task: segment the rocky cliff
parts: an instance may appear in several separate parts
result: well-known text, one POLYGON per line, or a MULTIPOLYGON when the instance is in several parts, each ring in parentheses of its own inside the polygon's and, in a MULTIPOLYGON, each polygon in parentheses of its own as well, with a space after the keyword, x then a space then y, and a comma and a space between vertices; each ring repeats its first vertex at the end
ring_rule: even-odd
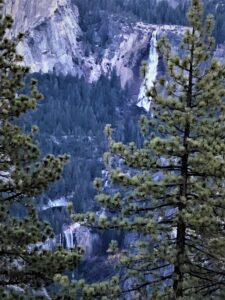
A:
POLYGON ((32 72, 41 72, 45 73, 50 72, 83 76, 90 82, 95 81, 103 74, 110 73, 114 68, 121 79, 121 83, 124 88, 127 83, 131 85, 139 76, 139 67, 142 57, 147 57, 152 33, 156 29, 163 32, 175 32, 180 35, 184 28, 177 26, 159 26, 140 23, 131 23, 110 15, 108 27, 110 40, 106 48, 99 51, 97 43, 93 52, 85 54, 85 45, 82 39, 83 34, 79 24, 79 12, 77 7, 69 0, 52 0, 46 1, 42 0, 38 1, 34 0, 8 0, 5 6, 5 11, 13 15, 15 20, 13 30, 13 34, 20 32, 25 32, 25 38, 23 43, 19 47, 19 51, 24 55, 26 64, 30 66, 32 72))
POLYGON ((78 11, 75 5, 74 7, 69 0, 42 0, 38 1, 34 0, 10 0, 6 2, 5 11, 13 15, 14 21, 13 33, 21 32, 25 33, 24 43, 19 46, 19 51, 24 55, 26 64, 30 66, 32 72, 51 72, 54 70, 63 74, 70 73, 77 75, 81 75, 84 73, 84 69, 75 62, 81 60, 84 56, 78 40, 78 37, 82 34, 78 22, 78 11))

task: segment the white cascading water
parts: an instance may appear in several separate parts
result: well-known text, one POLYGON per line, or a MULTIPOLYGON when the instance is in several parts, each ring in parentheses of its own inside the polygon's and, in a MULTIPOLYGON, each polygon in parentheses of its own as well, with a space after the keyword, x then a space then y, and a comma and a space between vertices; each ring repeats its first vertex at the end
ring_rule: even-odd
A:
POLYGON ((74 248, 74 233, 76 229, 80 227, 80 223, 75 223, 71 225, 66 228, 63 232, 65 239, 66 248, 69 249, 74 248))
MULTIPOLYGON (((63 230, 62 234, 57 235, 55 238, 50 239, 50 238, 43 243, 37 243, 36 245, 40 246, 44 249, 52 251, 57 245, 64 245, 66 249, 70 249, 75 247, 77 240, 76 242, 77 235, 79 235, 78 230, 81 226, 81 224, 79 223, 74 223, 70 225, 65 227, 63 230)), ((89 230, 88 233, 90 233, 89 230)))
POLYGON ((157 30, 154 30, 152 34, 152 39, 151 37, 149 56, 148 62, 148 66, 145 78, 141 86, 140 91, 138 98, 138 102, 137 106, 142 107, 147 111, 150 112, 151 108, 151 99, 147 97, 146 96, 146 91, 152 87, 155 80, 156 80, 157 74, 157 70, 159 59, 158 53, 156 48, 157 44, 157 30))

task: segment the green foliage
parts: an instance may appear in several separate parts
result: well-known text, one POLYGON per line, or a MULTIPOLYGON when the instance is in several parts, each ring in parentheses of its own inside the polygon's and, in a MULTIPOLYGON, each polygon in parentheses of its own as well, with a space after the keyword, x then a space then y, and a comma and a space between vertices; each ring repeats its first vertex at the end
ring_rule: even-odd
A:
POLYGON ((112 253, 116 253, 118 250, 118 242, 116 240, 112 240, 110 243, 109 247, 108 252, 112 253))
POLYGON ((181 42, 182 56, 174 55, 166 38, 159 41, 158 48, 167 67, 168 76, 156 81, 152 89, 146 94, 154 100, 153 112, 154 118, 142 117, 140 121, 141 128, 145 134, 145 141, 143 147, 138 147, 134 143, 124 144, 113 139, 112 129, 108 124, 105 131, 109 140, 109 150, 106 156, 106 165, 114 189, 119 188, 120 192, 112 195, 105 192, 98 178, 95 182, 100 191, 97 200, 112 213, 108 217, 91 219, 90 215, 80 215, 75 218, 91 223, 100 228, 113 228, 138 235, 128 254, 120 260, 127 271, 125 277, 125 284, 121 282, 121 288, 123 292, 129 291, 134 299, 215 299, 222 299, 225 285, 224 250, 224 229, 225 209, 224 204, 225 154, 225 101, 225 68, 211 57, 214 40, 211 36, 214 21, 210 15, 203 23, 203 9, 199 0, 193 0, 188 15, 189 26, 181 42))
MULTIPOLYGON (((99 81, 91 84, 87 83, 84 78, 80 78, 69 76, 66 77, 47 74, 44 75, 36 74, 35 77, 38 81, 39 88, 45 97, 42 101, 38 103, 36 110, 25 115, 20 122, 21 126, 26 125, 26 130, 30 130, 34 122, 40 129, 36 135, 41 149, 44 154, 50 152, 56 155, 60 155, 66 152, 70 155, 70 161, 65 167, 62 178, 55 184, 50 187, 41 198, 39 202, 39 207, 48 203, 49 199, 53 200, 65 196, 68 200, 73 202, 76 213, 91 209, 96 210, 98 208, 94 200, 96 192, 90 183, 93 181, 96 176, 101 176, 101 172, 104 167, 101 156, 107 147, 107 142, 104 136, 103 131, 106 123, 112 123, 116 130, 116 137, 124 142, 135 140, 139 145, 141 142, 141 135, 138 130, 136 124, 139 117, 142 111, 134 106, 128 107, 129 98, 127 90, 123 90, 120 85, 120 80, 114 72, 110 79, 104 76, 100 77, 99 81)), ((42 217, 48 220, 57 232, 61 232, 62 224, 68 223, 69 217, 65 210, 60 209, 50 209, 41 213, 42 217)))
POLYGON ((57 157, 48 154, 41 160, 39 149, 33 138, 37 128, 33 127, 31 132, 25 134, 20 126, 16 125, 16 121, 25 113, 35 108, 42 96, 39 92, 35 80, 31 80, 27 93, 23 95, 24 79, 28 72, 28 68, 21 65, 22 58, 16 51, 16 46, 22 37, 21 33, 14 39, 7 38, 7 30, 11 28, 13 21, 10 16, 0 16, 0 23, 0 137, 0 259, 0 299, 27 299, 26 293, 48 286, 53 283, 55 274, 74 269, 83 253, 80 249, 75 249, 69 252, 59 248, 53 252, 43 249, 42 244, 55 235, 47 223, 43 223, 39 221, 34 205, 35 197, 42 194, 51 183, 59 179, 65 163, 68 159, 68 155, 61 155, 57 157))
POLYGON ((85 300, 91 300, 96 299, 100 300, 117 299, 119 295, 120 291, 120 290, 117 277, 113 277, 108 281, 103 281, 99 283, 89 284, 85 283, 83 279, 75 281, 71 284, 70 284, 65 276, 58 275, 60 276, 56 276, 56 281, 62 286, 63 286, 62 290, 57 294, 58 295, 52 298, 55 300, 72 300, 76 299, 85 300))

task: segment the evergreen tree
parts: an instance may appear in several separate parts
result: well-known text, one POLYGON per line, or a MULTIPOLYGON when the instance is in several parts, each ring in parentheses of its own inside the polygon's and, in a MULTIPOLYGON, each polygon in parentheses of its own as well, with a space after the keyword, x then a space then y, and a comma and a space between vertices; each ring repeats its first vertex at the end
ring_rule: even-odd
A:
MULTIPOLYGON (((35 290, 52 284, 56 275, 68 270, 72 270, 78 262, 82 252, 78 249, 68 251, 58 248, 53 252, 43 249, 42 243, 55 236, 47 223, 40 223, 35 208, 35 196, 42 194, 50 184, 59 178, 68 156, 64 155, 56 157, 48 155, 41 160, 38 146, 32 139, 37 128, 33 127, 31 133, 26 133, 16 124, 19 117, 26 112, 35 108, 37 103, 41 98, 35 81, 31 81, 29 92, 25 96, 23 92, 25 88, 24 81, 29 69, 21 64, 23 58, 16 52, 16 47, 23 37, 20 33, 14 40, 7 37, 8 30, 12 27, 12 17, 1 15, 0 20, 0 299, 17 299, 20 293, 20 299, 29 299, 35 290)), ((2 13, 3 1, 0 1, 2 13)))
MULTIPOLYGON (((105 194, 100 179, 96 179, 95 184, 101 191, 97 198, 100 203, 113 213, 114 217, 103 217, 98 219, 92 214, 85 215, 86 221, 101 228, 116 228, 123 231, 138 233, 138 239, 134 242, 134 246, 121 261, 127 271, 125 278, 130 279, 121 285, 122 292, 130 291, 133 299, 204 299, 223 299, 222 293, 225 286, 224 248, 225 194, 224 188, 225 170, 225 108, 224 67, 211 57, 214 44, 211 34, 213 27, 213 19, 210 15, 204 22, 202 5, 199 0, 193 0, 188 15, 189 24, 180 47, 183 53, 179 56, 172 53, 169 42, 164 37, 158 42, 158 49, 164 59, 168 76, 161 77, 147 94, 154 101, 154 118, 142 117, 140 123, 145 136, 144 146, 140 149, 132 143, 126 145, 113 140, 111 126, 106 126, 106 133, 109 139, 109 152, 105 154, 105 159, 112 181, 120 191, 114 195, 105 194), (121 168, 121 158, 124 164, 121 168)), ((80 221, 85 217, 81 215, 75 218, 80 221)))

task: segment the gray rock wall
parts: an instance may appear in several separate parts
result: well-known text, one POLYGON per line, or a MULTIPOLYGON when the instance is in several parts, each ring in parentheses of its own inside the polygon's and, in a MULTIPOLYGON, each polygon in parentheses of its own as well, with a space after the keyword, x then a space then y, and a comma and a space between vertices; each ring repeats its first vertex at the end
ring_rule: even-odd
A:
POLYGON ((20 32, 25 32, 25 37, 24 42, 19 45, 18 49, 24 56, 26 65, 30 66, 32 72, 53 72, 64 74, 71 74, 85 77, 90 82, 98 80, 101 74, 109 74, 114 68, 121 79, 121 84, 124 88, 126 84, 131 86, 140 79, 138 70, 144 55, 148 52, 152 31, 158 27, 162 29, 162 32, 175 32, 180 35, 184 28, 177 26, 159 26, 148 24, 140 23, 131 24, 123 20, 116 19, 111 17, 109 24, 110 42, 106 49, 101 49, 95 53, 90 53, 88 57, 85 57, 85 45, 82 41, 82 32, 79 26, 79 12, 76 6, 71 4, 71 0, 8 0, 5 6, 5 12, 12 14, 15 20, 12 34, 20 32))
MULTIPOLYGON (((85 45, 82 41, 82 31, 79 25, 79 12, 77 7, 69 0, 7 0, 5 4, 5 12, 11 14, 15 20, 12 33, 25 32, 25 38, 23 43, 19 45, 19 51, 24 55, 26 65, 30 66, 32 72, 53 72, 64 74, 68 74, 83 76, 90 82, 98 80, 101 74, 105 74, 110 73, 114 68, 121 79, 121 84, 123 87, 127 84, 131 86, 136 83, 139 76, 138 70, 141 62, 149 47, 152 31, 156 29, 171 36, 179 36, 183 34, 184 27, 176 26, 160 26, 141 23, 143 22, 132 24, 125 20, 120 19, 116 19, 111 16, 109 23, 109 33, 111 41, 107 48, 95 53, 90 53, 88 57, 85 57, 85 45)), ((223 57, 225 46, 220 46, 215 53, 223 62, 223 57)), ((178 1, 176 0, 172 2, 175 5, 178 1)), ((176 40, 174 46, 176 48, 176 40)))

